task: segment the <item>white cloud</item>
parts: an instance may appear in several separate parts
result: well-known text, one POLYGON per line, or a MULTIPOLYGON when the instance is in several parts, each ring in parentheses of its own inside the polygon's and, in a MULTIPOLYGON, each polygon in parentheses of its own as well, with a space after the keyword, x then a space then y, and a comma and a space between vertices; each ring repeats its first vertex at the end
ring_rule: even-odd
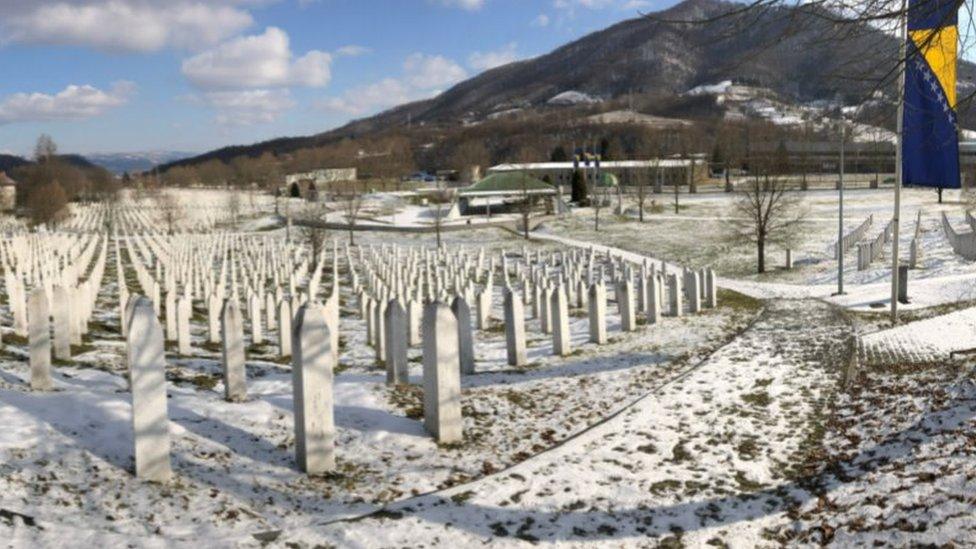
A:
POLYGON ((0 43, 21 43, 83 46, 109 51, 146 52, 159 50, 166 47, 195 48, 210 46, 239 33, 253 24, 253 17, 240 5, 251 3, 247 0, 36 0, 22 1, 0 0, 0 43))
POLYGON ((486 52, 475 52, 470 55, 468 59, 468 65, 473 69, 480 71, 484 71, 513 62, 519 59, 517 52, 517 43, 511 42, 498 50, 486 52))
POLYGON ((643 10, 653 5, 649 0, 553 0, 553 7, 571 17, 575 15, 576 8, 583 8, 591 10, 600 10, 610 8, 626 11, 643 10))
POLYGON ((466 71, 456 63, 440 55, 426 55, 415 52, 404 61, 403 68, 407 82, 413 87, 419 89, 429 89, 441 87, 456 83, 467 76, 466 71))
POLYGON ((424 98, 425 93, 410 87, 401 80, 393 78, 387 78, 378 82, 367 85, 357 87, 347 92, 340 97, 327 98, 318 104, 321 109, 357 116, 405 103, 424 98))
POLYGON ((485 0, 439 0, 439 3, 445 6, 452 7, 458 7, 467 10, 472 11, 481 9, 485 5, 485 0))
POLYGON ((210 106, 216 110, 215 120, 218 124, 226 126, 255 125, 274 122, 286 111, 294 107, 295 103, 287 89, 257 89, 240 91, 215 91, 205 93, 202 99, 210 106))
POLYGON ((327 85, 331 78, 332 55, 315 49, 294 60, 290 49, 288 34, 275 27, 268 27, 262 35, 239 37, 185 60, 182 65, 182 72, 193 84, 205 89, 228 89, 306 86, 318 87, 327 85))
POLYGON ((339 56, 348 57, 357 57, 368 54, 372 51, 370 48, 358 45, 347 45, 337 49, 335 53, 339 56))
POLYGON ((620 10, 633 11, 645 11, 652 7, 652 3, 647 0, 628 0, 621 6, 620 10))
POLYGON ((532 20, 531 25, 537 27, 546 27, 550 24, 550 19, 548 15, 544 13, 541 13, 532 20))
POLYGON ((428 98, 439 94, 442 88, 454 84, 467 76, 466 71, 455 62, 442 56, 416 53, 407 57, 403 64, 401 78, 387 78, 371 84, 356 87, 345 92, 342 96, 325 98, 317 104, 319 109, 355 116, 359 116, 383 110, 401 104, 428 98))
POLYGON ((70 85, 56 94, 34 93, 18 93, 10 95, 0 100, 0 124, 19 122, 77 120, 87 119, 101 115, 111 109, 124 105, 135 91, 135 86, 131 82, 121 81, 113 84, 109 90, 105 91, 89 85, 70 85))

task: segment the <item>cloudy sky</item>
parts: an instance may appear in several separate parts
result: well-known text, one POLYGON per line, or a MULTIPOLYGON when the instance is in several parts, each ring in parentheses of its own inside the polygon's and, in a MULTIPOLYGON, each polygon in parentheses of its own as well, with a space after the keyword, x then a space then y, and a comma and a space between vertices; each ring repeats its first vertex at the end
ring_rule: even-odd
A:
POLYGON ((156 150, 202 151, 228 144, 248 143, 273 137, 316 133, 403 102, 431 96, 457 82, 499 64, 542 54, 568 41, 621 20, 675 3, 665 0, 0 0, 0 151, 28 155, 38 134, 50 133, 65 152, 122 152, 156 150))

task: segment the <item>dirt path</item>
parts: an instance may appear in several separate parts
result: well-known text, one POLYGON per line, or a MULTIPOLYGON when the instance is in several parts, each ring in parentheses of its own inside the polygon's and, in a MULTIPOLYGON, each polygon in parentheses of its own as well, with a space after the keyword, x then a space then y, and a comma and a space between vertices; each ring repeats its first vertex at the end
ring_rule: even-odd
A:
POLYGON ((503 545, 535 540, 573 544, 602 540, 626 546, 676 538, 689 545, 721 542, 746 546, 769 543, 763 533, 788 521, 786 510, 812 497, 803 487, 802 474, 792 464, 803 462, 802 455, 818 435, 820 407, 838 384, 850 325, 839 310, 816 300, 774 302, 751 328, 686 374, 669 380, 621 414, 566 443, 506 471, 469 484, 397 503, 374 515, 305 531, 284 533, 280 541, 317 541, 349 546, 399 546, 426 540, 432 546, 468 546, 490 540, 503 545))

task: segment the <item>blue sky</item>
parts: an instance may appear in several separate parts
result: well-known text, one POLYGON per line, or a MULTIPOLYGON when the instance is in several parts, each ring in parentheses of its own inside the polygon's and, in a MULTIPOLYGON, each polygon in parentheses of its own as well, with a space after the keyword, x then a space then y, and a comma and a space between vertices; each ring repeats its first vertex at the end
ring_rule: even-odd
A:
POLYGON ((35 0, 0 4, 0 151, 29 154, 39 133, 51 133, 63 152, 120 152, 158 150, 202 151, 224 145, 248 143, 274 137, 316 133, 405 101, 427 97, 499 63, 543 54, 562 44, 623 19, 672 5, 675 0, 35 0))

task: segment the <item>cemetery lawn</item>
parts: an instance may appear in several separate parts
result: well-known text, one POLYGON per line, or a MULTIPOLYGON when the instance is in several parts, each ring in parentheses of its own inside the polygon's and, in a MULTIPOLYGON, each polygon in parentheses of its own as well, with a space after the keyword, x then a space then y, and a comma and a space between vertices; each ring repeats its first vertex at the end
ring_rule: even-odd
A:
MULTIPOLYGON (((834 282, 835 192, 806 192, 808 215, 793 271, 779 270, 783 250, 770 249, 771 273, 754 275, 754 248, 728 240, 722 220, 732 214, 731 197, 721 194, 683 195, 677 216, 666 193, 641 224, 632 207, 620 217, 603 208, 600 231, 594 231, 592 209, 543 223, 542 234, 615 247, 690 267, 715 267, 723 277, 717 308, 622 332, 618 306, 607 303, 608 344, 589 344, 586 310, 570 306, 570 354, 557 358, 537 319, 526 320, 527 365, 507 366, 500 286, 494 287, 492 320, 474 335, 477 373, 460 381, 464 442, 439 445, 423 427, 421 348, 408 351, 410 384, 388 387, 348 283, 347 266, 339 265, 342 281, 339 356, 334 385, 337 471, 309 478, 296 469, 290 357, 278 357, 277 327, 266 328, 261 344, 247 339, 247 400, 225 402, 220 345, 208 342, 206 308, 194 303, 191 354, 178 357, 175 342, 166 342, 166 371, 173 479, 161 485, 134 478, 131 395, 127 388, 124 341, 119 335, 119 282, 139 292, 132 251, 123 244, 122 277, 117 276, 113 243, 87 335, 69 360, 53 361, 54 391, 31 392, 27 339, 13 334, 8 289, 0 305, 0 535, 13 547, 446 547, 551 545, 620 547, 941 546, 976 546, 975 358, 946 359, 949 352, 976 346, 976 269, 952 253, 939 225, 942 210, 961 228, 961 205, 952 193, 938 206, 931 191, 905 190, 901 246, 907 250, 916 210, 922 209, 923 269, 911 272, 916 303, 902 318, 919 322, 895 327, 881 314, 843 309, 827 297, 834 282), (752 289, 763 301, 728 288, 752 289)), ((217 191, 186 191, 187 224, 202 232, 219 227, 253 238, 281 239, 285 232, 268 196, 248 196, 246 213, 233 221, 222 212, 224 195, 217 191)), ((486 229, 443 233, 443 242, 458 252, 565 252, 570 244, 544 239, 525 240, 506 230, 486 229)), ((873 238, 890 212, 890 189, 848 193, 848 229, 874 213, 873 238)), ((357 232, 356 245, 434 246, 435 236, 357 232)), ((860 284, 885 283, 887 259, 859 273, 850 254, 845 276, 854 291, 860 284)), ((369 214, 388 217, 408 213, 399 199, 374 198, 369 214)), ((852 290, 847 306, 869 307, 870 300, 852 290)), ((76 216, 64 228, 88 231, 76 216)), ((349 233, 329 233, 344 244, 349 233)), ((327 270, 321 290, 332 283, 327 270)))
MULTIPOLYGON (((9 426, 0 436, 0 530, 8 530, 16 544, 71 545, 123 544, 194 545, 205 539, 209 545, 258 544, 255 533, 312 531, 329 522, 374 512, 390 502, 469 483, 498 473, 552 448, 607 420, 667 381, 679 378, 743 331, 763 312, 760 302, 722 291, 717 309, 639 327, 635 333, 620 333, 616 304, 608 305, 610 343, 600 347, 587 343, 587 321, 582 311, 571 309, 570 328, 573 350, 569 357, 551 357, 551 339, 540 332, 537 320, 527 321, 528 363, 523 369, 506 366, 504 335, 499 318, 500 289, 496 288, 494 319, 487 330, 476 333, 477 374, 461 381, 465 442, 441 447, 422 429, 420 348, 410 349, 410 386, 388 388, 371 346, 365 344, 365 323, 358 318, 349 288, 344 288, 339 362, 335 385, 338 470, 323 478, 309 478, 295 469, 290 362, 277 356, 276 332, 265 333, 266 342, 248 347, 248 399, 242 403, 224 402, 219 347, 206 343, 206 321, 193 322, 191 357, 177 357, 175 344, 167 344, 168 399, 174 480, 160 486, 133 478, 131 408, 125 378, 124 343, 119 336, 114 247, 110 247, 106 280, 99 295, 89 337, 70 360, 54 363, 54 392, 30 393, 26 342, 7 336, 0 362, 0 421, 9 426)), ((451 236, 451 245, 462 242, 491 249, 520 249, 524 241, 501 231, 451 236)), ((555 245, 527 244, 531 249, 555 249, 555 245)))
MULTIPOLYGON (((674 213, 673 194, 649 195, 645 205, 645 222, 639 223, 636 198, 625 197, 625 215, 615 215, 617 197, 611 198, 612 206, 600 209, 600 231, 594 230, 594 211, 590 208, 572 210, 572 215, 547 221, 538 230, 542 232, 615 247, 694 268, 712 267, 722 276, 759 281, 780 282, 803 285, 836 284, 836 264, 832 247, 837 238, 837 192, 828 190, 801 192, 801 208, 805 213, 805 220, 799 233, 799 243, 794 251, 794 270, 783 270, 785 251, 777 246, 767 246, 767 274, 756 275, 756 245, 736 241, 730 237, 728 218, 742 215, 735 212, 735 196, 723 193, 681 194, 679 213, 674 213)), ((934 191, 925 189, 905 189, 902 196, 901 233, 900 246, 905 259, 914 230, 916 212, 922 211, 921 240, 923 252, 922 268, 912 271, 911 278, 915 279, 976 273, 971 263, 954 254, 942 230, 941 213, 945 212, 957 230, 968 229, 964 220, 965 205, 954 191, 946 192, 943 204, 937 204, 934 191)), ((870 190, 860 189, 845 192, 845 234, 873 213, 875 221, 865 238, 873 238, 884 228, 885 220, 891 217, 891 189, 870 190)), ((889 281, 890 256, 874 263, 865 271, 857 271, 855 249, 846 256, 845 280, 849 285, 889 281)))

